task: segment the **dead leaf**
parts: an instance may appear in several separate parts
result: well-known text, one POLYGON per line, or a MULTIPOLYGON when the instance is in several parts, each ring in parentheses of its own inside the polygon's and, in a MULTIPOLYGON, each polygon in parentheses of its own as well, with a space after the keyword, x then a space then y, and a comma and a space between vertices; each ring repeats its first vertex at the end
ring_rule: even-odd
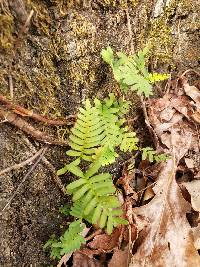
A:
POLYGON ((108 267, 128 267, 128 252, 129 254, 128 246, 126 246, 124 250, 116 249, 108 265, 108 267))
POLYGON ((194 240, 194 244, 197 250, 200 250, 200 224, 199 222, 198 226, 192 229, 193 230, 194 240))
POLYGON ((191 115, 192 118, 195 122, 200 123, 200 91, 197 87, 193 86, 190 86, 186 79, 184 77, 182 80, 183 87, 186 94, 187 95, 194 101, 194 103, 193 105, 196 109, 191 115))
POLYGON ((93 240, 92 241, 88 243, 88 246, 93 249, 98 249, 104 251, 111 251, 116 247, 118 246, 119 238, 121 232, 120 228, 115 228, 112 234, 111 235, 105 234, 107 233, 95 236, 93 240))
POLYGON ((145 231, 144 240, 138 249, 135 255, 133 255, 130 267, 195 267, 200 266, 200 258, 194 246, 192 232, 191 228, 186 218, 186 213, 190 211, 191 208, 189 203, 184 199, 178 186, 175 179, 175 175, 177 166, 173 159, 169 159, 164 165, 159 175, 156 186, 153 188, 156 195, 147 205, 132 210, 139 216, 146 217, 149 222, 148 226, 142 231, 145 231))
POLYGON ((190 169, 193 169, 195 167, 194 164, 194 160, 191 158, 186 158, 184 159, 185 161, 186 166, 190 169))
POLYGON ((186 99, 182 96, 168 95, 168 98, 166 97, 162 99, 154 100, 148 100, 148 110, 149 120, 153 128, 162 144, 166 146, 167 148, 166 152, 173 153, 173 150, 175 150, 177 160, 181 159, 189 149, 196 151, 199 149, 198 146, 199 140, 197 132, 195 126, 187 120, 185 120, 185 117, 188 118, 186 111, 183 111, 185 103, 187 103, 186 99), (166 109, 167 114, 171 108, 171 111, 178 110, 173 114, 172 118, 170 115, 170 120, 163 122, 162 114, 166 109), (160 108, 162 102, 162 113, 161 115, 160 108), (181 109, 178 108, 178 104, 182 105, 181 109), (171 104, 169 104, 169 99, 171 100, 171 104), (182 113, 179 112, 182 110, 182 113))
POLYGON ((191 196, 191 202, 193 209, 199 212, 200 212, 200 180, 192 180, 194 181, 183 183, 183 185, 184 185, 191 196))
POLYGON ((190 86, 188 82, 186 81, 183 82, 183 87, 186 94, 187 95, 196 103, 196 105, 200 107, 200 93, 199 89, 198 89, 194 86, 190 86))
POLYGON ((104 266, 100 263, 101 262, 95 259, 91 258, 90 258, 87 256, 78 251, 73 254, 73 267, 102 267, 104 266))

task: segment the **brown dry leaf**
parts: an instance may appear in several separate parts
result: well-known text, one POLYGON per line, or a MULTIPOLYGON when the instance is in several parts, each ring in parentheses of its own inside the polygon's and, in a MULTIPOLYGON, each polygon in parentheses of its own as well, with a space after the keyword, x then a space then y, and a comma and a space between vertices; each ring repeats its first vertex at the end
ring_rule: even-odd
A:
POLYGON ((175 175, 177 166, 174 159, 169 159, 164 165, 159 175, 157 185, 153 188, 156 195, 148 204, 139 208, 135 208, 134 211, 137 215, 148 218, 149 222, 148 226, 142 231, 145 231, 144 240, 138 249, 135 255, 133 255, 130 267, 195 267, 200 266, 200 258, 193 244, 193 237, 191 228, 186 218, 186 213, 190 211, 191 208, 189 203, 183 198, 175 179, 175 175))
POLYGON ((192 229, 193 230, 194 240, 194 244, 197 250, 200 250, 200 224, 199 222, 198 226, 192 229))
POLYGON ((182 184, 184 185, 191 196, 191 204, 194 210, 198 211, 199 213, 200 211, 200 180, 194 180, 190 182, 186 182, 182 184))
POLYGON ((186 79, 184 77, 182 80, 184 90, 186 94, 187 95, 194 101, 194 105, 196 108, 196 109, 191 116, 195 122, 200 123, 200 91, 197 87, 193 86, 190 86, 186 79))
POLYGON ((100 263, 101 262, 95 259, 91 258, 90 258, 86 255, 81 253, 81 252, 78 251, 73 254, 73 267, 102 267, 104 266, 100 263))
MULTIPOLYGON (((195 126, 185 119, 184 113, 180 113, 179 111, 174 112, 172 117, 170 117, 169 121, 164 121, 163 123, 162 115, 160 111, 160 106, 162 106, 162 112, 167 111, 165 112, 169 112, 170 107, 172 110, 176 109, 178 110, 177 105, 182 100, 175 96, 168 95, 168 98, 171 99, 171 107, 169 104, 167 99, 166 101, 166 96, 162 99, 155 100, 151 100, 148 102, 149 108, 148 107, 149 120, 162 144, 164 144, 167 148, 166 152, 174 153, 173 152, 174 149, 176 152, 176 157, 178 160, 183 157, 188 150, 189 149, 193 150, 197 152, 199 148, 198 147, 199 140, 197 132, 195 126), (178 101, 176 104, 176 100, 178 101)), ((181 99, 185 101, 184 97, 181 99)), ((181 104, 184 105, 184 102, 181 104)))
POLYGON ((195 101, 196 105, 200 107, 200 93, 199 89, 194 86, 190 86, 186 79, 184 79, 183 82, 183 87, 186 94, 187 95, 194 101, 195 101))
POLYGON ((128 267, 129 250, 127 245, 124 250, 116 249, 108 265, 108 267, 128 267))
POLYGON ((88 243, 88 246, 93 249, 98 249, 104 251, 111 251, 116 247, 118 246, 119 240, 119 239, 121 232, 120 228, 115 228, 112 234, 110 235, 106 234, 102 234, 95 236, 93 240, 92 241, 88 243))
POLYGON ((194 160, 191 158, 185 158, 184 161, 185 159, 185 163, 187 167, 187 168, 192 169, 194 168, 194 160))

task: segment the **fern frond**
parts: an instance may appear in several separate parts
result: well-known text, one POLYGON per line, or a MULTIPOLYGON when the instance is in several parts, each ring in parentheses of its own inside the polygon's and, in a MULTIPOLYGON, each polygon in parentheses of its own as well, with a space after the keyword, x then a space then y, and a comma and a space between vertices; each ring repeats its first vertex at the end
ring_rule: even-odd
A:
POLYGON ((135 91, 140 95, 144 94, 147 97, 153 94, 152 90, 152 86, 151 84, 157 81, 161 81, 166 79, 170 76, 166 74, 157 74, 159 73, 149 74, 149 73, 145 65, 148 52, 148 48, 147 47, 140 51, 134 56, 127 56, 121 52, 116 53, 117 57, 115 57, 111 47, 102 50, 102 58, 112 67, 114 77, 119 84, 120 84, 121 90, 126 92, 129 88, 134 91, 135 91))
POLYGON ((120 150, 125 152, 129 151, 130 152, 134 150, 137 150, 137 144, 139 140, 136 136, 136 133, 134 132, 126 132, 123 136, 123 138, 120 146, 120 150))
POLYGON ((73 200, 75 204, 72 209, 71 214, 79 218, 84 218, 88 220, 90 218, 93 224, 98 224, 100 228, 106 227, 109 234, 113 231, 110 230, 117 225, 118 218, 122 213, 120 208, 120 204, 117 198, 114 194, 116 190, 113 184, 111 175, 108 173, 102 173, 94 175, 94 171, 90 172, 90 168, 94 168, 92 163, 91 166, 87 172, 85 173, 84 177, 77 180, 73 182, 67 186, 67 191, 73 195, 73 200))
MULTIPOLYGON (((152 90, 152 86, 144 76, 140 74, 139 69, 137 69, 137 67, 133 59, 129 59, 131 60, 126 64, 119 67, 120 72, 121 70, 121 75, 122 79, 121 79, 123 83, 129 85, 132 90, 136 91, 139 95, 144 94, 146 97, 151 95, 153 94, 152 90)), ((143 73, 145 73, 145 71, 143 68, 143 73)))
POLYGON ((58 242, 55 238, 55 236, 49 240, 47 242, 44 247, 45 248, 50 247, 51 249, 51 257, 55 259, 56 258, 61 258, 61 256, 67 253, 75 251, 76 249, 80 249, 82 243, 83 244, 86 242, 84 238, 81 234, 85 226, 80 220, 79 220, 72 222, 69 226, 68 230, 60 237, 59 241, 58 242))
POLYGON ((98 147, 105 135, 103 131, 102 122, 101 118, 98 113, 98 111, 95 106, 93 108, 91 105, 89 100, 86 100, 86 102, 85 109, 81 108, 79 109, 80 113, 79 111, 77 122, 76 121, 75 125, 71 131, 72 133, 69 137, 70 141, 69 144, 73 150, 71 150, 67 151, 67 155, 72 156, 74 156, 82 158, 87 161, 92 161, 92 154, 94 154, 95 148, 96 147, 98 147))
MULTIPOLYGON (((128 101, 122 100, 117 101, 114 96, 114 94, 110 94, 108 98, 101 102, 97 99, 94 100, 94 106, 91 105, 88 99, 86 102, 85 108, 80 108, 80 114, 78 114, 78 118, 76 123, 71 132, 69 145, 71 146, 71 150, 67 151, 67 155, 81 158, 87 161, 92 161, 96 159, 103 147, 107 146, 107 150, 104 151, 104 157, 102 157, 102 166, 113 163, 118 155, 114 150, 116 146, 119 146, 123 138, 123 134, 125 131, 123 127, 124 121, 123 116, 128 112, 130 104, 128 101)), ((58 174, 62 174, 66 172, 66 170, 74 166, 74 162, 73 165, 67 166, 58 171, 58 174)), ((80 173, 78 176, 80 177, 80 173)))
POLYGON ((142 149, 142 160, 148 160, 150 162, 156 161, 157 162, 165 161, 170 158, 169 157, 169 156, 163 153, 164 154, 157 154, 156 151, 152 150, 154 149, 150 147, 146 147, 142 149))

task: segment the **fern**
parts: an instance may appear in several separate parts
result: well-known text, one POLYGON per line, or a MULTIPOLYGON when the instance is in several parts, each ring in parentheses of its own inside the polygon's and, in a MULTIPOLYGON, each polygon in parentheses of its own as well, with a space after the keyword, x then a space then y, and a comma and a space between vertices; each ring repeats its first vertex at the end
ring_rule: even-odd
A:
POLYGON ((130 132, 127 126, 124 126, 125 121, 124 116, 129 110, 129 102, 122 100, 117 101, 112 93, 109 97, 102 102, 97 99, 94 100, 93 107, 88 99, 84 108, 80 108, 77 121, 71 132, 69 143, 72 149, 66 154, 77 158, 58 171, 58 175, 64 174, 67 170, 79 178, 67 186, 67 192, 72 195, 72 199, 74 203, 72 208, 70 214, 79 219, 84 219, 93 224, 97 225, 101 228, 105 228, 110 235, 115 225, 127 223, 121 216, 122 214, 121 205, 118 199, 115 195, 116 190, 113 184, 112 177, 109 173, 105 173, 99 172, 101 167, 113 163, 118 155, 115 150, 117 146, 124 152, 136 150, 138 140, 134 132, 130 132), (83 172, 79 165, 82 159, 91 162, 87 170, 83 172))
POLYGON ((51 239, 50 238, 44 246, 44 250, 45 249, 49 247, 51 248, 51 258, 61 258, 61 256, 67 253, 75 251, 75 250, 80 248, 81 244, 85 244, 85 240, 81 233, 83 230, 85 225, 82 222, 81 224, 81 220, 77 220, 77 221, 72 222, 69 226, 68 230, 61 236, 59 240, 56 239, 54 234, 51 239))
POLYGON ((148 160, 150 162, 155 162, 153 161, 158 162, 165 161, 170 158, 169 157, 169 156, 163 153, 164 154, 156 154, 156 151, 152 150, 154 149, 150 147, 146 147, 142 149, 142 160, 148 160))
POLYGON ((73 195, 73 200, 75 203, 75 207, 72 214, 79 218, 89 220, 94 224, 98 224, 100 228, 106 227, 109 234, 111 234, 113 227, 117 226, 120 219, 119 216, 122 215, 122 211, 120 208, 120 203, 117 198, 113 195, 116 190, 113 184, 111 175, 108 173, 102 173, 94 175, 99 166, 96 160, 89 168, 83 177, 69 184, 67 187, 68 192, 73 195), (79 201, 78 206, 79 208, 81 204, 80 214, 77 211, 77 207, 76 202, 79 201))
POLYGON ((119 83, 122 90, 126 92, 129 88, 134 91, 135 91, 140 95, 144 94, 146 98, 147 97, 153 94, 152 88, 151 84, 169 78, 169 74, 160 74, 158 73, 150 74, 145 66, 146 56, 148 53, 148 49, 144 47, 144 50, 138 52, 138 54, 134 56, 127 56, 121 52, 116 53, 117 57, 115 57, 113 51, 110 46, 102 50, 101 54, 104 61, 110 65, 113 71, 114 77, 119 83))
MULTIPOLYGON (((121 100, 117 101, 116 100, 113 94, 110 94, 108 99, 107 99, 102 103, 97 99, 94 100, 94 106, 91 106, 90 100, 86 100, 85 108, 80 108, 77 121, 71 132, 69 145, 71 146, 71 150, 67 151, 67 155, 75 157, 78 157, 90 162, 94 160, 100 151, 105 145, 109 147, 107 150, 107 158, 110 160, 102 162, 102 165, 110 164, 113 163, 118 155, 114 150, 115 147, 119 146, 122 141, 123 145, 120 146, 122 151, 130 151, 136 148, 136 145, 138 141, 134 133, 127 135, 128 128, 123 126, 125 121, 122 117, 129 111, 129 102, 121 100)), ((65 167, 58 171, 58 174, 63 174, 67 171, 65 167)), ((105 154, 104 161, 106 157, 105 154)))

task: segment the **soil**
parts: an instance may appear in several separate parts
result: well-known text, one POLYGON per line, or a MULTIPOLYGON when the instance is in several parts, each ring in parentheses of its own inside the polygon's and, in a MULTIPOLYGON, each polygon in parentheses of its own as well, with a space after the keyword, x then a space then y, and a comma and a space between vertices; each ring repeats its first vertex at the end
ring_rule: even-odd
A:
MULTIPOLYGON (((189 68, 200 69, 199 61, 200 57, 200 7, 197 0, 165 1, 128 0, 128 10, 125 0, 68 1, 62 0, 2 0, 0 7, 0 93, 9 98, 10 94, 8 76, 12 76, 14 91, 14 102, 33 110, 38 113, 54 118, 63 118, 68 115, 76 113, 78 108, 87 97, 93 98, 97 95, 100 99, 112 91, 116 92, 118 86, 112 77, 111 71, 103 62, 100 56, 101 49, 111 45, 116 51, 130 52, 130 33, 127 24, 127 9, 129 14, 132 33, 133 50, 137 51, 149 43, 152 49, 149 66, 150 70, 169 72, 174 76, 178 73, 189 68), (32 9, 34 13, 27 32, 22 30, 25 22, 32 9)), ((1 225, 0 232, 0 266, 50 266, 49 254, 43 250, 43 245, 53 233, 58 233, 60 225, 66 225, 66 218, 61 215, 58 210, 62 204, 71 202, 60 191, 54 180, 51 170, 41 161, 24 183, 22 187, 7 209, 0 214, 1 225)), ((43 144, 32 139, 21 131, 7 123, 0 123, 0 170, 31 157, 43 144)), ((2 175, 0 182, 0 211, 1 211, 31 166, 27 166, 21 169, 2 175)), ((66 148, 51 145, 44 157, 58 170, 67 160, 65 154, 66 148)), ((145 143, 147 131, 144 125, 139 100, 133 95, 129 95, 133 104, 131 116, 140 118, 133 126, 145 143)), ((36 128, 53 135, 57 138, 67 139, 68 129, 64 127, 48 127, 29 120, 36 128)), ((120 164, 112 170, 117 173, 121 168, 120 164)), ((72 177, 63 177, 63 185, 72 177)))

